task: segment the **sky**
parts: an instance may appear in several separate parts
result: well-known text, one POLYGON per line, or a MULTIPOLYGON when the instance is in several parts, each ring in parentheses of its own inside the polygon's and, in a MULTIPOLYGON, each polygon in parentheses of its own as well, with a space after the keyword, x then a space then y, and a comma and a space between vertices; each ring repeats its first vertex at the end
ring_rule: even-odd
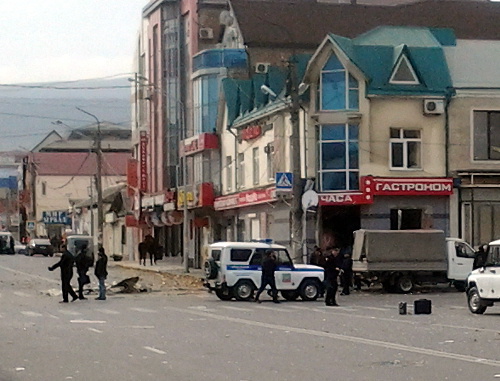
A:
POLYGON ((0 35, 0 46, 2 50, 2 59, 0 63, 0 84, 66 81, 71 80, 106 77, 132 72, 136 37, 140 24, 142 8, 147 5, 148 0, 28 0, 20 1, 2 0, 0 4, 0 24, 2 28, 0 35))

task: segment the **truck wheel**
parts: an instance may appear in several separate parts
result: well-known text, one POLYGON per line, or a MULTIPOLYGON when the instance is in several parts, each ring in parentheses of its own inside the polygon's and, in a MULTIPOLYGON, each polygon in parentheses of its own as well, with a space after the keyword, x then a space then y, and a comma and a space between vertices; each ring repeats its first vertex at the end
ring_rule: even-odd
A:
POLYGON ((468 301, 468 306, 470 311, 475 314, 483 314, 486 310, 487 306, 485 306, 482 302, 482 300, 476 287, 474 287, 469 290, 467 295, 468 301))
POLYGON ((298 298, 299 294, 297 291, 293 290, 292 291, 288 290, 286 291, 281 291, 281 294, 284 299, 288 301, 294 301, 298 298))
POLYGON ((242 280, 238 282, 234 288, 234 295, 237 300, 242 301, 246 301, 250 300, 253 296, 253 295, 255 288, 254 283, 248 280, 242 280))
POLYGON ((300 296, 302 300, 307 301, 312 301, 316 300, 319 296, 320 290, 320 286, 318 283, 318 281, 310 279, 306 279, 302 284, 299 291, 300 296))
POLYGON ((414 287, 414 281, 412 277, 408 275, 402 275, 397 279, 396 286, 398 291, 402 293, 408 293, 412 291, 414 287))
POLYGON ((231 300, 233 296, 232 294, 232 290, 227 287, 222 287, 224 288, 216 289, 215 292, 216 295, 220 300, 227 301, 231 300))
POLYGON ((216 279, 217 277, 218 270, 217 265, 214 259, 210 258, 205 261, 204 265, 204 269, 205 275, 207 279, 216 279))

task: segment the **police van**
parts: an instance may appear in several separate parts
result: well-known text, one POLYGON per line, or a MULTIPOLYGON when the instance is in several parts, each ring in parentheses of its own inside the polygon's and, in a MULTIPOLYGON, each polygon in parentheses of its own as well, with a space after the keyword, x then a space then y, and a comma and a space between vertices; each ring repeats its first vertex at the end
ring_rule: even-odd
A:
POLYGON ((270 240, 242 242, 220 242, 209 245, 207 259, 204 265, 206 279, 204 284, 210 291, 214 291, 221 300, 230 300, 234 298, 241 301, 252 300, 255 291, 260 287, 261 281, 262 264, 266 251, 272 250, 277 259, 277 268, 275 273, 276 287, 285 300, 295 300, 299 297, 306 301, 315 301, 323 291, 324 270, 318 266, 302 264, 293 264, 286 247, 274 244, 270 240))

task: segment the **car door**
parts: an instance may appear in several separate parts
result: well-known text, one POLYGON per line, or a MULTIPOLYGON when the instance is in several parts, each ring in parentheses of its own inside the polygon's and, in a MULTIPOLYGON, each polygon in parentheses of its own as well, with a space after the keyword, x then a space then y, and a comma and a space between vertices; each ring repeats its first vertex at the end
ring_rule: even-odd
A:
POLYGON ((500 246, 490 246, 488 253, 487 261, 485 267, 479 270, 482 274, 477 280, 479 291, 482 298, 491 299, 500 299, 500 246))
POLYGON ((282 290, 289 290, 297 288, 296 281, 294 278, 294 268, 293 263, 289 256, 287 251, 283 249, 273 249, 277 259, 278 266, 275 275, 277 289, 282 290))

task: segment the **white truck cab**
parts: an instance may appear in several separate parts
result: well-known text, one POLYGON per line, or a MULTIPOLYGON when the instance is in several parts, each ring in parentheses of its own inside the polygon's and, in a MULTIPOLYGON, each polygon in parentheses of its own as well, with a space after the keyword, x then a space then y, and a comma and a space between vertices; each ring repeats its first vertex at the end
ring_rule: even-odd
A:
POLYGON ((294 264, 287 251, 286 247, 270 243, 268 239, 261 242, 220 242, 209 245, 207 259, 204 266, 206 278, 204 285, 211 291, 215 291, 216 295, 222 300, 229 300, 233 298, 243 301, 252 299, 255 291, 260 287, 261 281, 262 261, 267 250, 272 250, 277 257, 278 267, 275 273, 276 286, 286 300, 295 300, 300 296, 302 300, 313 301, 322 293, 324 274, 323 268, 314 265, 294 264))
POLYGON ((500 239, 490 243, 488 247, 487 258, 485 265, 471 272, 467 279, 467 284, 466 286, 468 305, 470 311, 475 314, 482 314, 486 311, 487 307, 493 306, 495 302, 500 302, 500 239))

